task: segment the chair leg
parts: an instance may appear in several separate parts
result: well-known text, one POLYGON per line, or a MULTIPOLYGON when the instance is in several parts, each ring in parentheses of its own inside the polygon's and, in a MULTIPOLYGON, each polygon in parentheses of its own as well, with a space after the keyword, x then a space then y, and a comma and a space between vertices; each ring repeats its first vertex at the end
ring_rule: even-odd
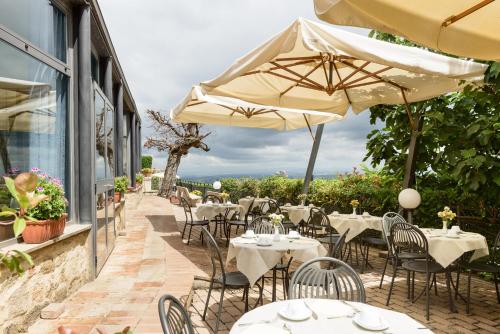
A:
POLYGON ((211 294, 213 287, 213 280, 212 278, 210 285, 209 284, 209 289, 207 299, 205 305, 204 311, 203 314, 202 319, 205 320, 208 307, 209 302, 211 295, 211 294))
POLYGON ((433 279, 434 289, 435 291, 435 295, 438 296, 437 281, 436 274, 434 274, 433 279))
POLYGON ((192 229, 193 225, 190 225, 190 227, 188 237, 187 245, 189 245, 191 236, 192 229))
POLYGON ((236 231, 236 235, 238 235, 239 227, 239 225, 237 225, 236 231))
POLYGON ((389 304, 393 288, 393 287, 397 272, 397 260, 395 259, 393 259, 393 273, 392 277, 389 291, 386 303, 386 306, 389 306, 389 304))
POLYGON ((288 299, 286 297, 286 272, 283 270, 281 271, 282 275, 282 280, 283 290, 283 294, 284 300, 288 299))
POLYGON ((411 298, 411 276, 410 271, 407 270, 407 276, 406 280, 407 286, 407 299, 410 300, 411 298))
POLYGON ((220 300, 219 303, 217 315, 216 320, 216 324, 214 333, 218 333, 218 330, 220 322, 220 317, 222 309, 223 304, 223 300, 225 289, 224 285, 221 290, 220 300))
POLYGON ((495 286, 497 297, 497 301, 500 305, 500 294, 498 282, 499 278, 499 276, 495 274, 494 277, 495 286))
POLYGON ((472 273, 470 270, 468 274, 467 285, 467 294, 466 309, 466 313, 469 314, 470 312, 470 304, 471 300, 470 297, 471 283, 471 279, 472 273))
POLYGON ((249 307, 248 303, 249 295, 249 286, 247 286, 244 288, 245 302, 245 313, 248 312, 249 307))
POLYGON ((184 239, 184 237, 187 224, 188 225, 186 220, 186 224, 185 222, 182 234, 181 239, 184 239))
POLYGON ((414 298, 415 292, 414 294, 415 290, 415 272, 412 272, 412 276, 411 278, 412 282, 411 289, 411 297, 412 301, 413 301, 415 297, 414 298))
POLYGON ((459 290, 460 278, 460 274, 461 272, 460 267, 457 272, 456 286, 455 291, 455 300, 457 300, 459 290))
POLYGON ((430 290, 430 273, 426 273, 425 291, 426 297, 426 320, 429 320, 430 316, 430 290))
POLYGON ((226 246, 227 247, 229 246, 229 242, 231 233, 231 226, 232 225, 228 224, 227 229, 227 237, 228 235, 227 239, 226 246))
POLYGON ((457 312, 457 311, 455 307, 452 295, 451 286, 451 273, 447 271, 445 274, 446 276, 446 284, 448 293, 448 297, 449 307, 452 312, 457 312))
POLYGON ((384 266, 380 281, 379 288, 380 289, 382 288, 383 282, 387 267, 389 259, 389 254, 387 254, 387 255, 384 266))

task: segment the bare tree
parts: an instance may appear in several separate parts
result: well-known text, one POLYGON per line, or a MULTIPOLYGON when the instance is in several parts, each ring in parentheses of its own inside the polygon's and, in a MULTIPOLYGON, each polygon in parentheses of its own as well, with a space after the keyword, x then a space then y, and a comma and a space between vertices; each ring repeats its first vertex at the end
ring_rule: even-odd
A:
POLYGON ((154 148, 161 152, 165 151, 169 154, 162 184, 161 184, 158 195, 165 197, 169 195, 175 181, 177 172, 182 156, 186 155, 191 148, 197 148, 205 151, 209 151, 209 147, 202 141, 212 132, 201 133, 201 126, 195 123, 187 123, 173 124, 169 118, 158 111, 150 110, 146 111, 147 116, 151 121, 151 126, 155 132, 155 137, 148 137, 144 145, 147 148, 154 148))

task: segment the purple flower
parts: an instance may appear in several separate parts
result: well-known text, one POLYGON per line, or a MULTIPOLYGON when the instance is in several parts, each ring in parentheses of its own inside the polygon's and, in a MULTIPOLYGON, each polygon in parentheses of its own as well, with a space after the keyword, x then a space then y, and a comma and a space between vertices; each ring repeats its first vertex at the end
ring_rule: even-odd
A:
POLYGON ((52 183, 53 183, 60 186, 62 183, 60 179, 58 178, 54 178, 53 180, 52 178, 52 183))
POLYGON ((31 170, 31 172, 36 173, 40 172, 40 168, 36 167, 32 167, 31 170))
POLYGON ((44 174, 39 174, 39 176, 43 178, 47 178, 49 175, 46 173, 42 173, 44 174))
POLYGON ((35 189, 39 192, 43 192, 44 190, 44 188, 42 187, 38 187, 35 189))

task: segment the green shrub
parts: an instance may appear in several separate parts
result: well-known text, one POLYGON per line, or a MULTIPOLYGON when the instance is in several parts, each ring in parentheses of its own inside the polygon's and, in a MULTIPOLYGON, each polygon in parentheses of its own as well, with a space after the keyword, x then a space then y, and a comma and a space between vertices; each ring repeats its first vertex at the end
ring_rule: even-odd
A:
POLYGON ((151 189, 154 190, 159 190, 160 186, 160 182, 161 178, 157 176, 153 176, 151 179, 151 189))
POLYGON ((153 157, 149 155, 144 155, 146 156, 141 156, 141 167, 142 169, 147 168, 152 168, 153 157))
POLYGON ((142 184, 144 180, 144 176, 141 174, 136 174, 136 182, 142 184))
POLYGON ((128 187, 129 181, 127 177, 128 176, 123 176, 119 177, 116 177, 114 182, 114 186, 115 192, 117 192, 122 193, 126 191, 128 187))

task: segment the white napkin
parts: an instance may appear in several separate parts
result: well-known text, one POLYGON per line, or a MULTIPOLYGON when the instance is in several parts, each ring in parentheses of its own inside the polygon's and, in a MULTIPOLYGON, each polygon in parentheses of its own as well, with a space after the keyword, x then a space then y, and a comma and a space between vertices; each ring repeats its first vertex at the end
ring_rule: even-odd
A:
POLYGON ((251 239, 239 238, 233 241, 234 243, 243 244, 255 244, 257 241, 255 239, 251 239))
POLYGON ((245 330, 241 333, 248 334, 287 334, 289 333, 282 328, 278 327, 268 324, 254 324, 256 325, 251 325, 245 330))
POLYGON ((334 304, 333 308, 330 300, 318 299, 308 300, 307 302, 309 306, 313 309, 315 313, 328 317, 344 317, 353 314, 353 309, 339 301, 334 304))

